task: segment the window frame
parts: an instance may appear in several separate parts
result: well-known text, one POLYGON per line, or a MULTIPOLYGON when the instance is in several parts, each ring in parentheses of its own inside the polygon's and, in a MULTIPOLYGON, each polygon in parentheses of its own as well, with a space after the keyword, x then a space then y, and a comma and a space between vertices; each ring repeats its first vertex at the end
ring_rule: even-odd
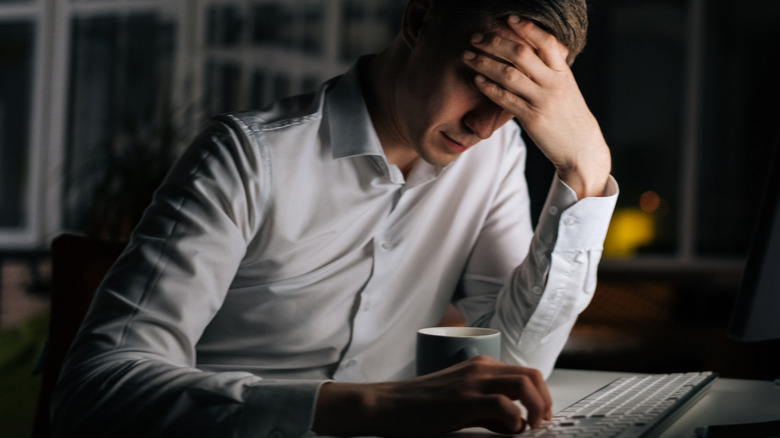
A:
POLYGON ((23 196, 26 211, 22 227, 0 228, 0 249, 22 249, 34 247, 39 243, 43 218, 43 203, 42 188, 45 164, 44 148, 45 132, 45 101, 48 88, 46 71, 49 71, 49 48, 46 43, 50 37, 49 15, 47 11, 48 3, 44 0, 32 0, 32 1, 12 3, 0 3, 0 22, 5 23, 9 22, 30 21, 34 27, 32 47, 32 65, 33 77, 30 92, 31 103, 28 116, 29 120, 28 147, 26 160, 27 176, 23 196))

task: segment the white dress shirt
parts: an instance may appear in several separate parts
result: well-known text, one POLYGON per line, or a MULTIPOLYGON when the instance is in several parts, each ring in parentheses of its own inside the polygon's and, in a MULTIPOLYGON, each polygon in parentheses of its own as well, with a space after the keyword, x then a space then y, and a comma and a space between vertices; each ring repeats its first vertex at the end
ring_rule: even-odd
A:
POLYGON ((596 269, 618 189, 611 177, 604 197, 578 200, 572 190, 555 178, 535 235, 532 231, 524 171, 526 151, 517 125, 512 121, 443 169, 420 161, 406 179, 395 165, 388 164, 366 110, 355 69, 327 83, 318 93, 287 99, 266 110, 215 117, 178 162, 154 198, 126 249, 103 283, 70 354, 55 395, 54 429, 58 436, 182 436, 299 436, 309 432, 317 390, 323 381, 366 382, 412 377, 416 329, 436 324, 451 301, 463 312, 469 325, 493 327, 503 331, 502 360, 534 367, 549 373, 578 314, 586 307, 596 286, 596 269))

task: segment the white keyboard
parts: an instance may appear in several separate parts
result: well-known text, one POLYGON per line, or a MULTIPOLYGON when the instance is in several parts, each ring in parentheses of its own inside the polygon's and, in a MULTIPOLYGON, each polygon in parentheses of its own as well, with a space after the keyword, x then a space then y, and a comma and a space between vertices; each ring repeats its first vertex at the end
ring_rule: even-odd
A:
POLYGON ((519 437, 551 437, 604 438, 608 437, 623 438, 644 438, 657 436, 705 393, 717 375, 710 372, 639 375, 620 378, 557 413, 552 421, 544 423, 542 427, 522 433, 519 437))

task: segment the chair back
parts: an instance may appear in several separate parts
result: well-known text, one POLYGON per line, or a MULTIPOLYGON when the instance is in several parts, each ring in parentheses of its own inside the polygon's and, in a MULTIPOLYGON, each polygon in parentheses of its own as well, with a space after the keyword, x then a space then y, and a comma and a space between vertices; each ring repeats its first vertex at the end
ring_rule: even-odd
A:
POLYGON ((84 318, 98 286, 125 246, 125 242, 103 240, 70 234, 63 234, 54 239, 51 246, 52 288, 50 318, 47 342, 42 365, 43 373, 33 431, 33 438, 51 437, 49 418, 51 395, 67 353, 84 318))

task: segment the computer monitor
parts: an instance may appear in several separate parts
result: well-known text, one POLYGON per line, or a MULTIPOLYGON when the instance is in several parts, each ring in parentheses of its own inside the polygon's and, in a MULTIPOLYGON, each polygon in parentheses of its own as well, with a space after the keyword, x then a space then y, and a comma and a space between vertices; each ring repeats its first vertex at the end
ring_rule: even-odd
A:
POLYGON ((747 258, 741 286, 735 301, 729 328, 729 336, 744 341, 760 341, 780 339, 780 151, 780 133, 778 133, 772 152, 772 157, 757 220, 747 258))

